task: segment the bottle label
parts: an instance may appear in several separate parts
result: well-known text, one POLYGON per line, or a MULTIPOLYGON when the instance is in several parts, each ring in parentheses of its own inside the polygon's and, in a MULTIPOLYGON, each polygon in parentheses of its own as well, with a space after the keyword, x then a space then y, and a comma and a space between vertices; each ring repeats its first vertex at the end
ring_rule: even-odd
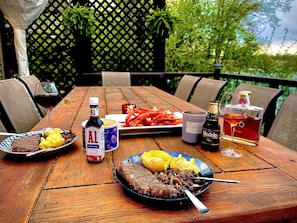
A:
POLYGON ((202 133, 202 143, 205 144, 214 146, 216 145, 218 146, 220 142, 220 130, 216 130, 203 128, 202 133))
POLYGON ((91 106, 90 111, 90 116, 93 117, 98 117, 99 115, 98 106, 91 106))
POLYGON ((87 160, 92 161, 101 161, 104 159, 105 153, 104 131, 104 127, 98 128, 92 126, 90 127, 86 127, 85 132, 85 136, 86 150, 87 160))
POLYGON ((185 131, 186 133, 195 134, 201 134, 202 130, 203 122, 196 122, 186 121, 186 126, 185 131))
POLYGON ((214 140, 220 139, 219 138, 219 134, 213 130, 209 130, 203 129, 203 130, 202 134, 204 138, 208 138, 214 140))

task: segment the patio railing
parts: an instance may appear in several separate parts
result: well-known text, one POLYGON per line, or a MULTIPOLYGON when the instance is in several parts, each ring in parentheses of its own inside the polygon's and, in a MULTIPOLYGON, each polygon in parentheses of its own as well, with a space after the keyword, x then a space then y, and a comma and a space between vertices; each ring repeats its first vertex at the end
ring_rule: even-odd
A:
MULTIPOLYGON (((216 79, 232 80, 239 83, 242 82, 251 82, 255 84, 260 84, 268 87, 281 89, 282 86, 288 87, 292 88, 291 91, 297 91, 297 80, 293 80, 281 78, 274 78, 259 76, 248 75, 238 74, 233 74, 221 73, 215 69, 215 72, 130 72, 131 76, 131 81, 132 85, 139 85, 139 81, 142 79, 152 80, 151 84, 160 88, 168 92, 172 93, 175 89, 171 87, 170 82, 175 78, 179 78, 186 74, 195 76, 206 77, 210 77, 216 79)), ((101 82, 101 72, 94 72, 92 73, 83 73, 85 81, 86 82, 82 84, 90 85, 89 84, 94 85, 94 78, 101 82)))
MULTIPOLYGON (((224 80, 228 80, 228 85, 223 89, 234 90, 236 86, 242 83, 246 83, 255 85, 259 85, 283 90, 283 93, 273 105, 269 109, 266 113, 267 114, 266 121, 264 128, 262 132, 262 135, 266 136, 268 133, 277 112, 285 98, 292 92, 297 90, 297 80, 293 80, 280 78, 274 78, 259 76, 233 74, 221 73, 219 69, 216 68, 214 72, 130 72, 131 76, 131 85, 152 85, 157 87, 172 94, 174 93, 180 77, 186 74, 196 76, 218 79, 224 80)), ((94 73, 84 73, 83 76, 84 81, 83 85, 94 85, 94 83, 101 83, 101 72, 96 72, 94 73)))

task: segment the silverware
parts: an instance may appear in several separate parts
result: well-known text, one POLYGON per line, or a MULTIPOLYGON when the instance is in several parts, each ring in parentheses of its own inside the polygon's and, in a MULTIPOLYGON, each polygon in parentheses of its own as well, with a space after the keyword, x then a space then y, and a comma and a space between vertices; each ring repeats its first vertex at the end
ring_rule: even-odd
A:
POLYGON ((32 152, 26 154, 26 157, 30 157, 44 153, 47 153, 51 151, 58 150, 56 149, 60 147, 54 147, 52 148, 44 149, 40 149, 36 151, 32 152))
POLYGON ((21 134, 15 133, 4 132, 0 132, 0 135, 3 136, 21 136, 21 134))
POLYGON ((219 182, 232 183, 240 184, 240 181, 234 180, 223 179, 217 178, 201 177, 197 176, 199 177, 194 177, 194 179, 198 179, 202 180, 213 181, 219 182))
POLYGON ((34 152, 27 153, 26 156, 26 157, 30 157, 46 152, 47 152, 51 149, 46 149, 42 150, 38 150, 34 152))
POLYGON ((186 194, 193 204, 198 210, 201 214, 206 214, 210 212, 210 211, 197 197, 186 188, 184 187, 183 189, 185 193, 186 194))

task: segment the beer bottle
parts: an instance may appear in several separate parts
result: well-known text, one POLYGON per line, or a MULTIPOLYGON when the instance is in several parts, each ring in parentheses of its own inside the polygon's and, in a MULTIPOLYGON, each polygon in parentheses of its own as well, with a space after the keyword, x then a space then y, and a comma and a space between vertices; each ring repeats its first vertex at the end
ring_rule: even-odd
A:
POLYGON ((207 151, 214 152, 218 151, 219 150, 220 138, 220 129, 219 120, 218 107, 218 103, 215 101, 211 101, 209 105, 209 109, 206 117, 206 121, 204 123, 202 127, 202 134, 201 145, 202 149, 207 151))
POLYGON ((99 111, 98 107, 99 101, 98 97, 91 97, 89 98, 90 110, 90 117, 86 124, 85 131, 86 156, 88 162, 92 162, 97 163, 103 161, 103 160, 105 156, 105 150, 104 131, 104 127, 103 122, 99 117, 99 111))

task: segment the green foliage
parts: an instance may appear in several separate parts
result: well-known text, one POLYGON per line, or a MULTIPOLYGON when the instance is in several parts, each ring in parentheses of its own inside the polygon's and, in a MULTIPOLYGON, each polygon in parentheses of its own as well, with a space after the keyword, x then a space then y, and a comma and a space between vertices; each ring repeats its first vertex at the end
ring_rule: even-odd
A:
MULTIPOLYGON (((251 11, 259 9, 258 3, 254 1, 210 1, 192 1, 182 0, 171 6, 174 14, 182 20, 176 26, 176 32, 167 40, 166 51, 166 66, 168 70, 193 71, 209 71, 213 70, 213 64, 220 63, 229 64, 235 60, 241 59, 244 55, 250 57, 258 50, 257 38, 253 33, 246 30, 243 22, 247 17, 251 11), (170 66, 173 64, 172 69, 170 66)), ((249 58, 244 57, 247 62, 249 58)), ((242 60, 240 66, 243 66, 242 60)))
POLYGON ((94 33, 96 21, 94 16, 93 13, 90 8, 86 6, 82 6, 78 3, 74 4, 76 5, 71 4, 62 12, 63 20, 65 26, 69 31, 73 33, 78 32, 82 35, 89 36, 89 37, 94 33))
MULTIPOLYGON (((123 7, 116 3, 110 9, 107 2, 98 6, 89 4, 97 13, 85 6, 75 5, 69 5, 63 0, 58 1, 63 1, 62 14, 53 14, 49 17, 42 15, 41 19, 37 21, 39 28, 31 32, 31 36, 28 51, 30 58, 30 71, 42 80, 50 80, 55 81, 60 89, 67 93, 76 84, 77 74, 72 56, 75 42, 69 32, 87 32, 92 41, 92 60, 94 71, 108 70, 153 71, 151 63, 153 55, 150 40, 153 38, 147 38, 147 30, 152 34, 167 37, 168 32, 170 32, 169 38, 166 39, 166 71, 213 72, 215 63, 223 63, 223 73, 244 73, 274 77, 280 77, 292 79, 296 79, 296 55, 282 54, 270 55, 263 50, 263 46, 259 44, 257 35, 261 30, 261 23, 265 25, 270 24, 276 26, 275 10, 280 8, 284 11, 288 10, 287 3, 292 0, 285 0, 286 4, 281 0, 274 1, 270 0, 248 1, 237 0, 231 1, 215 0, 211 1, 205 0, 166 0, 167 6, 165 10, 158 9, 149 12, 136 0, 137 8, 123 7), (145 56, 145 64, 142 63, 139 52, 145 56), (111 15, 106 12, 107 8, 112 11, 111 15), (145 14, 149 14, 149 17, 139 16, 145 14), (56 39, 49 37, 54 34, 56 39), (66 25, 67 18, 70 25, 66 25), (260 19, 255 15, 261 15, 260 19), (39 37, 33 38, 33 34, 39 37)), ((150 85, 154 80, 141 79, 137 84, 150 85)), ((171 89, 175 89, 179 78, 174 78, 169 84, 171 89)), ((230 81, 233 87, 237 84, 230 81)))
POLYGON ((214 71, 213 64, 220 63, 224 65, 222 72, 229 73, 240 73, 244 72, 250 74, 286 77, 291 78, 289 74, 296 73, 296 66, 288 61, 296 61, 296 55, 287 56, 289 59, 279 55, 275 56, 263 51, 263 39, 260 43, 258 35, 264 27, 268 25, 277 27, 278 21, 276 15, 276 10, 288 11, 291 0, 285 1, 269 1, 271 0, 245 1, 240 0, 230 1, 217 0, 211 1, 197 1, 180 0, 178 1, 171 1, 167 6, 172 12, 176 16, 180 19, 180 23, 176 24, 175 31, 166 41, 166 71, 208 72, 214 71))
POLYGON ((179 22, 178 18, 174 16, 173 16, 171 12, 165 9, 161 9, 157 7, 157 9, 152 11, 152 15, 147 16, 145 23, 147 27, 147 31, 150 36, 168 37, 170 33, 174 32, 174 28, 175 24, 179 22))

